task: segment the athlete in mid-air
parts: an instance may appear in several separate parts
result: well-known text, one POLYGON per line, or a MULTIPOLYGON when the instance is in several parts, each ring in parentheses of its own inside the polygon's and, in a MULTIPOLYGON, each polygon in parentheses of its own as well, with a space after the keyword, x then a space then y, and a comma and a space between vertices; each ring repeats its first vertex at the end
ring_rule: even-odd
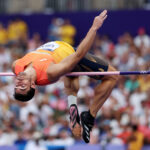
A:
MULTIPOLYGON (((29 100, 34 96, 36 85, 44 85, 51 84, 59 80, 59 78, 72 71, 116 71, 113 67, 102 59, 88 53, 87 53, 90 49, 92 45, 98 29, 101 27, 104 21, 107 17, 107 12, 105 9, 100 15, 96 16, 90 29, 85 37, 79 45, 75 51, 73 47, 66 43, 61 41, 57 41, 49 42, 41 46, 34 51, 27 54, 23 57, 15 61, 12 66, 12 69, 16 76, 15 79, 15 84, 14 95, 15 99, 20 101, 25 102, 29 100)), ((94 120, 98 111, 106 100, 110 94, 118 79, 118 76, 96 76, 95 79, 101 80, 101 84, 97 85, 95 88, 95 96, 91 105, 88 111, 82 112, 80 118, 78 111, 76 103, 76 94, 79 88, 78 83, 78 78, 64 77, 64 83, 66 91, 68 95, 68 101, 70 109, 70 122, 72 131, 75 136, 81 136, 87 144, 90 140, 90 132, 94 124, 94 120), (83 130, 81 134, 81 132, 81 126, 83 130), (81 124, 79 123, 81 119, 81 124)))

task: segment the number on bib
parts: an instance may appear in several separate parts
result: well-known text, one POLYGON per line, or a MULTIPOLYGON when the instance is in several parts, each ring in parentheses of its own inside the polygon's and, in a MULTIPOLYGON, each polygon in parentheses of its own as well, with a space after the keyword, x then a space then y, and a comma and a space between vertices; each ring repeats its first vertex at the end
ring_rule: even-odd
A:
POLYGON ((60 45, 55 42, 49 42, 39 47, 37 50, 40 49, 44 50, 53 51, 59 47, 59 46, 60 45))

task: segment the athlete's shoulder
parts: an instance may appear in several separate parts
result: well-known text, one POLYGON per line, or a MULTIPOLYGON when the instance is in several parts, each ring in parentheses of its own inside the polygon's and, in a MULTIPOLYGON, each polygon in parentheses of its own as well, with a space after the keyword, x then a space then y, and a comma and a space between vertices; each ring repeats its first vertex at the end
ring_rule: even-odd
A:
POLYGON ((12 70, 14 74, 15 71, 15 67, 18 60, 15 60, 12 64, 12 70))

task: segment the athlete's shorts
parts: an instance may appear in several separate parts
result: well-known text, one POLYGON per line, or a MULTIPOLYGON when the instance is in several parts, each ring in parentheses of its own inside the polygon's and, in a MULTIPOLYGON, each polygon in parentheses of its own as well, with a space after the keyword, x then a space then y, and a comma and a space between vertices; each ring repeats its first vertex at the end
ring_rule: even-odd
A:
MULTIPOLYGON (((108 69, 108 62, 107 62, 103 59, 101 57, 97 57, 89 53, 87 53, 84 58, 81 59, 81 60, 72 71, 73 72, 100 72, 107 71, 108 69)), ((90 76, 95 79, 99 80, 104 76, 90 76)))

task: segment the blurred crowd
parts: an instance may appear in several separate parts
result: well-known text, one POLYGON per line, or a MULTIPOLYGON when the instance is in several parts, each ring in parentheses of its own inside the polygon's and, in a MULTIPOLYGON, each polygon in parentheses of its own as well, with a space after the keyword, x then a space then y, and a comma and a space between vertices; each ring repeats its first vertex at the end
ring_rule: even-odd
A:
MULTIPOLYGON (((1 76, 0 81, 0 145, 26 144, 27 142, 26 150, 30 150, 29 146, 33 148, 36 144, 45 145, 72 145, 78 143, 85 143, 80 139, 74 138, 71 133, 69 126, 69 120, 67 104, 67 97, 64 92, 64 86, 62 78, 57 83, 43 87, 38 87, 35 97, 29 102, 23 103, 15 101, 13 97, 13 77, 1 76)), ((94 128, 91 133, 91 144, 100 144, 104 146, 107 144, 116 144, 121 145, 128 144, 129 146, 128 150, 133 150, 133 146, 137 150, 144 144, 150 144, 150 75, 132 75, 130 76, 121 76, 119 82, 113 90, 110 96, 99 112, 96 119, 94 128)), ((149 70, 150 52, 150 36, 146 33, 146 29, 140 27, 135 38, 127 32, 119 36, 116 44, 106 35, 97 35, 97 36, 90 52, 98 56, 102 56, 110 63, 120 71, 149 70)), ((19 19, 16 19, 8 24, 7 28, 0 24, 0 72, 11 72, 11 65, 13 61, 36 48, 43 43, 38 33, 35 33, 31 39, 28 38, 28 28, 26 23, 19 19)), ((51 23, 48 30, 48 40, 61 40, 66 41, 72 45, 74 45, 74 39, 76 32, 75 28, 68 19, 64 20, 60 18, 54 18, 51 23)), ((94 94, 94 86, 99 82, 86 76, 82 76, 80 79, 80 89, 78 93, 78 102, 79 112, 86 110, 92 101, 94 94)))

